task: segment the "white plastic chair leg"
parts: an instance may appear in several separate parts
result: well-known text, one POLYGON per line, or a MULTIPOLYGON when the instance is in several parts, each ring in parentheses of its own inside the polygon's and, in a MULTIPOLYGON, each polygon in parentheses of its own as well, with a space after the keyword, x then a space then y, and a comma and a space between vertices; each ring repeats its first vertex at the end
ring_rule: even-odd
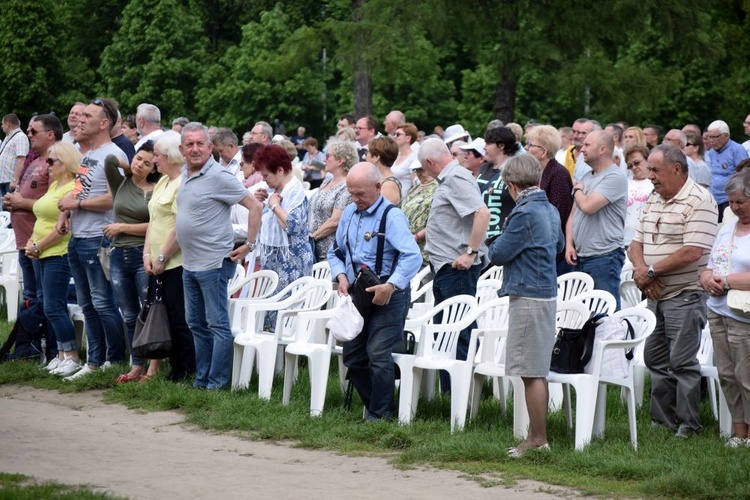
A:
POLYGON ((481 396, 485 379, 485 376, 481 374, 475 373, 472 379, 471 387, 469 408, 470 410, 470 418, 472 419, 476 417, 481 400, 481 396))
POLYGON ((259 398, 269 400, 271 397, 272 388, 276 362, 275 354, 276 346, 275 342, 264 343, 255 347, 257 348, 258 385, 258 392, 259 398))
POLYGON ((285 355, 284 381, 282 397, 282 405, 288 405, 290 401, 292 387, 296 381, 293 373, 296 362, 297 355, 291 354, 287 352, 285 355))
POLYGON ((576 407, 575 430, 575 449, 578 451, 583 450, 591 440, 594 420, 594 412, 590 410, 596 403, 598 395, 595 385, 588 381, 573 384, 576 392, 576 407))
POLYGON ((470 372, 464 370, 456 372, 455 376, 451 375, 451 433, 464 430, 471 382, 470 372))

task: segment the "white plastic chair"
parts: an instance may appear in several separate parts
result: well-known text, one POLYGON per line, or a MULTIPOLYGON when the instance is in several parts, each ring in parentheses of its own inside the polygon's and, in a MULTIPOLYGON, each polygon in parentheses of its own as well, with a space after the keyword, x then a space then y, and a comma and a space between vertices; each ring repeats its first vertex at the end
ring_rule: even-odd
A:
POLYGON ((245 389, 249 386, 253 365, 256 358, 259 384, 259 398, 270 399, 277 356, 277 349, 293 340, 299 312, 318 310, 326 303, 331 293, 331 281, 315 280, 309 286, 302 287, 290 296, 280 301, 273 301, 266 299, 248 301, 242 308, 247 320, 243 331, 234 337, 234 360, 232 370, 232 389, 245 389), (274 332, 263 331, 263 318, 268 311, 278 311, 274 332))
POLYGON ((451 379, 451 432, 462 429, 465 422, 473 363, 476 351, 477 331, 472 331, 467 359, 463 361, 456 360, 457 345, 460 332, 471 324, 476 316, 476 298, 466 295, 458 295, 445 300, 420 317, 413 320, 407 320, 405 329, 415 332, 417 343, 415 355, 393 354, 394 360, 401 370, 401 383, 399 397, 399 421, 404 424, 408 424, 416 411, 423 370, 447 370, 451 379), (434 323, 435 316, 442 313, 440 323, 434 323))
POLYGON ((503 266, 492 266, 486 270, 479 278, 479 282, 486 280, 499 280, 502 284, 503 272, 503 266))
POLYGON ((12 229, 4 228, 0 230, 0 253, 17 253, 14 230, 12 229))
POLYGON ((295 368, 300 357, 308 357, 308 368, 311 388, 310 405, 310 415, 314 417, 322 414, 325 400, 332 350, 336 343, 334 338, 326 328, 326 323, 334 315, 334 308, 321 311, 300 312, 298 316, 298 327, 296 331, 294 340, 287 345, 285 351, 285 368, 282 404, 287 406, 290 400, 292 387, 296 380, 295 368))
POLYGON ((480 344, 475 360, 469 406, 470 406, 470 417, 474 418, 477 412, 485 379, 490 376, 493 380, 493 396, 500 401, 502 412, 506 410, 510 384, 505 378, 505 342, 507 333, 509 312, 509 298, 507 297, 496 298, 479 305, 476 316, 478 337, 480 344))
POLYGON ((238 288, 238 284, 242 281, 245 276, 245 269, 241 264, 237 264, 235 270, 233 277, 228 281, 228 295, 230 298, 233 294, 232 290, 238 291, 242 287, 238 288))
POLYGON ((633 280, 628 280, 621 281, 619 288, 620 297, 621 297, 622 308, 624 309, 638 306, 638 304, 642 302, 642 294, 633 280))
MULTIPOLYGON (((294 294, 305 287, 315 282, 315 279, 310 276, 306 276, 296 280, 271 296, 261 297, 250 297, 239 299, 229 299, 229 307, 230 325, 233 336, 236 336, 247 329, 249 317, 246 310, 249 305, 258 302, 278 302, 294 294)), ((263 325, 263 315, 259 314, 252 318, 253 325, 263 325)))
POLYGON ((17 318, 18 307, 21 299, 20 272, 19 273, 18 254, 16 251, 1 253, 0 255, 2 262, 2 269, 0 273, 0 286, 5 291, 4 300, 6 304, 8 322, 15 322, 17 318))
POLYGON ((591 276, 582 272, 570 272, 557 277, 557 287, 558 291, 557 296, 557 301, 565 301, 570 300, 575 296, 581 293, 594 289, 594 282, 591 276))
MULTIPOLYGON (((626 378, 601 374, 603 351, 611 349, 623 350, 632 348, 644 341, 646 337, 652 333, 656 323, 656 318, 649 310, 637 307, 620 311, 611 315, 617 319, 629 319, 634 329, 635 339, 596 342, 591 362, 593 367, 592 373, 572 374, 549 373, 547 381, 573 385, 576 392, 575 449, 580 451, 589 443, 592 437, 602 437, 604 433, 604 424, 606 412, 606 384, 616 385, 627 389, 628 420, 632 447, 637 450, 637 437, 632 365, 626 378)), ((514 420, 514 430, 517 437, 524 438, 527 432, 528 416, 524 398, 517 395, 513 402, 520 407, 521 421, 514 420)))
POLYGON ((616 299, 612 294, 604 290, 595 289, 590 291, 581 293, 573 297, 570 301, 580 302, 586 305, 592 315, 595 315, 605 313, 612 316, 616 309, 616 299))
POLYGON ((250 273, 240 280, 228 287, 228 292, 230 297, 241 290, 240 298, 265 298, 271 295, 278 286, 278 276, 276 272, 271 270, 261 270, 256 272, 250 273))
POLYGON ((713 342, 708 325, 702 331, 700 348, 696 356, 700 365, 701 377, 708 378, 707 383, 713 416, 719 422, 720 430, 720 434, 725 437, 731 437, 733 430, 732 420, 724 394, 721 388, 718 374, 718 370, 713 361, 713 342))
POLYGON ((625 261, 622 268, 621 272, 620 277, 621 282, 632 280, 633 278, 634 271, 632 263, 629 260, 626 253, 625 261))
POLYGON ((312 270, 312 276, 317 279, 331 281, 331 269, 329 263, 326 261, 319 261, 313 265, 312 270))
POLYGON ((10 225, 10 219, 11 213, 7 211, 0 211, 0 229, 7 229, 10 225))

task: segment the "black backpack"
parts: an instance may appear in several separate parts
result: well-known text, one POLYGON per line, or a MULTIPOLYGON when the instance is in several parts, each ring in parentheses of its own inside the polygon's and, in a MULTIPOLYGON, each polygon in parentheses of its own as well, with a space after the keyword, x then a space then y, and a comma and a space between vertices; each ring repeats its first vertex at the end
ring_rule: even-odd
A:
POLYGON ((11 331, 7 340, 0 348, 0 362, 21 359, 44 358, 43 340, 46 334, 46 319, 43 313, 41 303, 34 299, 28 299, 19 306, 18 318, 11 331))

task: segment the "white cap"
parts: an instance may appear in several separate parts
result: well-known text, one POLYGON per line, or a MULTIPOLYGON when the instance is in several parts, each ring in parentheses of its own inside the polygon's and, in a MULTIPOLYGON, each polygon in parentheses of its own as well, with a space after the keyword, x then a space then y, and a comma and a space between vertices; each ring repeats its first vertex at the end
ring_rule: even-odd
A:
POLYGON ((464 151, 469 151, 473 150, 480 154, 481 156, 485 156, 486 152, 485 149, 486 143, 483 138, 475 138, 474 140, 467 144, 458 147, 464 151))
POLYGON ((444 144, 449 145, 453 142, 458 139, 463 139, 467 141, 471 140, 470 134, 464 129, 462 125, 458 124, 454 124, 445 129, 443 136, 444 144))

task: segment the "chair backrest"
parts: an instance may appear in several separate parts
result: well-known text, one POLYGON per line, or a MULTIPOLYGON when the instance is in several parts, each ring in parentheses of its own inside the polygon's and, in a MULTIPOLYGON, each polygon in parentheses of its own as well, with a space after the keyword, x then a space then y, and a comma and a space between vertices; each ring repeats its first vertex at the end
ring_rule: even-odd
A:
POLYGON ((237 282, 232 286, 227 289, 230 297, 241 290, 239 298, 265 298, 269 296, 274 292, 278 285, 278 277, 277 273, 271 270, 263 270, 249 273, 242 279, 237 282))
POLYGON ((615 297, 610 293, 604 290, 599 290, 597 289, 582 293, 575 296, 570 300, 584 303, 592 314, 593 315, 605 313, 611 315, 615 312, 617 305, 615 297))
MULTIPOLYGON (((445 300, 433 308, 430 312, 434 321, 423 326, 424 332, 419 343, 417 355, 434 359, 455 359, 460 332, 471 324, 476 317, 477 308, 476 299, 468 295, 458 295, 445 300)), ((469 359, 473 359, 472 353, 469 359)))
POLYGON ((486 270, 479 278, 480 282, 484 280, 498 280, 502 283, 503 273, 503 266, 492 266, 486 270))
POLYGON ((10 225, 10 219, 11 213, 7 211, 0 211, 0 229, 5 229, 9 227, 10 225))
POLYGON ((570 301, 566 301, 564 302, 558 302, 556 312, 556 330, 563 328, 570 328, 577 329, 582 328, 586 321, 591 315, 586 305, 580 302, 570 301))
POLYGON ((423 286, 422 282, 431 272, 430 266, 426 266, 416 274, 410 283, 411 294, 410 301, 413 303, 424 296, 424 302, 429 303, 433 302, 432 289, 432 280, 428 281, 423 286))
POLYGON ((237 284, 241 282, 245 276, 245 269, 241 264, 237 264, 235 270, 233 277, 229 280, 228 285, 228 295, 230 296, 240 289, 237 284), (234 290, 234 292, 231 291, 234 290))
POLYGON ((557 286, 558 290, 557 299, 559 301, 566 301, 570 300, 575 296, 587 291, 594 289, 594 282, 592 277, 586 273, 578 272, 570 272, 557 277, 557 286))
POLYGON ((506 296, 501 298, 495 298, 485 302, 478 306, 476 315, 477 329, 484 334, 480 339, 480 344, 476 359, 477 362, 490 361, 500 364, 504 364, 505 338, 499 335, 499 331, 503 330, 507 331, 509 318, 509 297, 506 296))
POLYGON ((653 312, 643 307, 635 306, 618 311, 612 314, 612 318, 619 319, 628 319, 634 330, 634 336, 636 339, 650 335, 653 331, 656 325, 656 318, 653 312))
POLYGON ((326 261, 321 261, 314 264, 312 268, 312 277, 319 279, 331 281, 331 269, 329 263, 326 261))
POLYGON ((5 252, 1 254, 2 258, 2 265, 1 272, 3 277, 9 277, 15 279, 20 278, 18 271, 18 254, 15 250, 14 252, 5 252))
POLYGON ((486 302, 491 301, 498 298, 498 292, 502 286, 502 281, 494 279, 486 279, 477 282, 476 293, 476 297, 478 305, 482 305, 486 302))
POLYGON ((275 333, 278 338, 289 341, 294 339, 299 319, 298 314, 304 311, 316 311, 323 307, 328 300, 332 292, 332 282, 324 280, 315 280, 314 282, 297 293, 298 300, 284 310, 278 313, 275 333))
POLYGON ((632 263, 628 259, 626 253, 626 258, 622 268, 620 276, 621 282, 632 280, 634 271, 632 263))
POLYGON ((4 228, 0 230, 0 253, 12 252, 17 254, 15 238, 14 230, 12 229, 4 228))
MULTIPOLYGON (((297 293, 318 280, 306 275, 294 281, 272 296, 268 296, 261 298, 253 298, 229 299, 229 303, 230 323, 233 333, 238 331, 245 332, 248 328, 248 316, 246 309, 259 302, 279 302, 297 293)), ((263 325, 263 314, 259 314, 255 319, 255 325, 263 325)), ((278 283, 278 276, 276 279, 278 283)))
POLYGON ((631 308, 637 306, 642 300, 642 294, 633 280, 627 280, 621 281, 619 288, 620 295, 623 308, 631 308))
POLYGON ((701 340, 698 352, 696 356, 698 361, 700 365, 704 365, 713 366, 713 344, 709 329, 707 327, 702 330, 701 340))

